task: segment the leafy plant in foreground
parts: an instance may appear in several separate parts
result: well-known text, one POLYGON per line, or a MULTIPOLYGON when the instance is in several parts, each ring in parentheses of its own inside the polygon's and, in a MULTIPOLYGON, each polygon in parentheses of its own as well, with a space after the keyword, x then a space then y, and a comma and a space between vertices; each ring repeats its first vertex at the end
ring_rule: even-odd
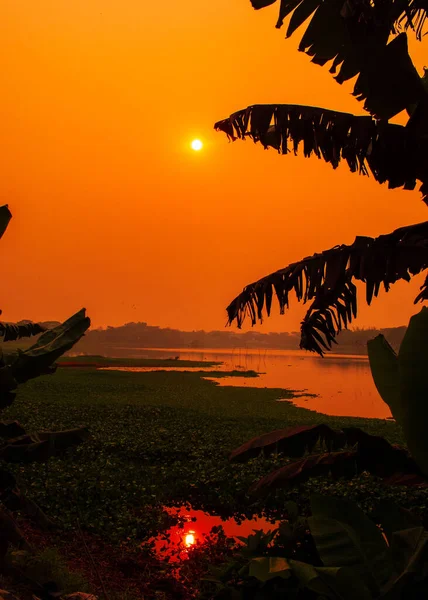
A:
POLYGON ((406 332, 397 355, 382 335, 368 342, 368 351, 372 375, 376 386, 382 398, 389 407, 396 421, 401 427, 409 450, 422 471, 428 477, 428 443, 426 427, 428 419, 428 409, 426 401, 428 396, 428 382, 427 377, 428 355, 427 341, 428 337, 428 309, 424 307, 420 312, 411 318, 406 332))
POLYGON ((289 518, 267 536, 258 531, 247 539, 240 538, 244 545, 236 555, 236 560, 222 572, 217 570, 217 577, 207 580, 206 586, 217 587, 210 597, 219 598, 254 599, 293 598, 304 600, 330 599, 355 600, 370 600, 380 598, 391 600, 421 598, 428 594, 428 534, 419 520, 409 511, 405 511, 387 502, 380 505, 374 520, 370 519, 356 504, 345 498, 312 495, 311 500, 311 517, 304 519, 298 515, 296 506, 285 506, 289 518), (258 536, 258 540, 264 540, 268 543, 254 546, 254 539, 258 536))

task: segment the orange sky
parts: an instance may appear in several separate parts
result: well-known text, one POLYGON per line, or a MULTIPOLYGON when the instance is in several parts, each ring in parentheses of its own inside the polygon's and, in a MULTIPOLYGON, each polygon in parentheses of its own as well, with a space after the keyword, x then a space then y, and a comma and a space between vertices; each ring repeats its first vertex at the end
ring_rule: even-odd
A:
MULTIPOLYGON (((280 156, 249 142, 229 144, 224 135, 213 132, 213 123, 250 104, 276 102, 309 104, 361 113, 361 106, 350 94, 352 85, 338 86, 326 69, 311 64, 307 56, 296 51, 303 30, 284 41, 285 31, 275 29, 277 6, 256 12, 247 0, 186 1, 96 0, 15 0, 4 3, 0 14, 2 93, 0 97, 1 122, 0 202, 9 204, 14 217, 2 242, 3 295, 0 302, 4 319, 63 319, 84 305, 96 326, 136 321, 185 329, 216 329, 225 326, 225 306, 245 285, 293 261, 339 243, 352 243, 356 234, 376 235, 428 218, 428 212, 418 192, 390 191, 369 179, 350 174, 344 165, 335 172, 319 160, 280 156), (188 148, 194 136, 204 140, 205 149, 197 154, 188 148)), ((415 310, 412 303, 420 278, 412 284, 400 283, 366 309, 361 298, 358 326, 404 324, 415 310)), ((305 308, 294 307, 284 318, 276 315, 257 328, 263 331, 296 330, 305 308)), ((428 42, 412 43, 414 60, 420 72, 428 42)))

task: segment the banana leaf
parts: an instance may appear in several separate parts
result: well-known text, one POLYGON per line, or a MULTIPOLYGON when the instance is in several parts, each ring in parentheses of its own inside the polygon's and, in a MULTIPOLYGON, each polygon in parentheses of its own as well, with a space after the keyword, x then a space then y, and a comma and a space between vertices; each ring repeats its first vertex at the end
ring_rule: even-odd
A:
POLYGON ((74 447, 84 442, 89 436, 89 430, 85 427, 55 432, 41 432, 20 436, 13 439, 9 439, 0 449, 0 459, 9 462, 43 462, 54 456, 63 452, 69 448, 74 447))
POLYGON ((307 451, 311 452, 317 443, 325 445, 331 449, 342 446, 345 441, 343 432, 335 430, 324 424, 317 424, 319 425, 299 426, 273 431, 254 438, 245 443, 230 454, 229 459, 232 462, 244 462, 257 456, 262 453, 266 456, 274 452, 282 452, 289 456, 296 457, 302 456, 307 451))
POLYGON ((7 439, 12 439, 26 434, 25 430, 18 421, 2 421, 0 424, 0 438, 7 439))
MULTIPOLYGON (((281 315, 289 305, 289 293, 293 290, 299 302, 312 302, 301 324, 301 348, 316 352, 322 356, 326 349, 330 349, 338 332, 347 327, 357 315, 357 305, 356 288, 352 280, 363 281, 366 286, 366 300, 369 305, 373 297, 377 297, 382 285, 386 292, 398 280, 410 281, 411 277, 428 268, 428 222, 400 228, 389 234, 374 238, 358 236, 352 245, 341 245, 291 264, 247 286, 227 307, 228 323, 237 322, 238 328, 242 326, 246 316, 250 316, 253 325, 264 317, 264 309, 270 315, 273 293, 277 296, 281 315)), ((415 302, 428 299, 428 281, 427 277, 415 302)))
POLYGON ((249 494, 266 494, 277 488, 283 487, 287 487, 302 483, 313 477, 330 474, 336 477, 347 477, 352 478, 361 471, 358 467, 358 450, 344 450, 342 451, 312 455, 301 459, 285 466, 264 477, 252 485, 249 490, 249 494))
POLYGON ((420 312, 412 316, 398 352, 399 385, 401 404, 401 414, 400 422, 407 445, 412 455, 424 474, 428 476, 428 438, 426 428, 428 417, 428 379, 427 375, 428 359, 427 345, 428 333, 428 308, 423 307, 420 312))
MULTIPOLYGON (((363 541, 355 530, 346 523, 333 518, 315 517, 308 517, 308 524, 316 545, 317 550, 325 567, 346 567, 352 570, 370 591, 375 598, 379 596, 381 587, 373 571, 371 560, 376 553, 367 551, 371 546, 363 541)), ((387 548, 384 542, 385 551, 387 548)))
POLYGON ((71 349, 74 345, 84 334, 90 326, 90 320, 85 314, 85 308, 75 314, 60 325, 44 332, 33 346, 24 351, 18 351, 18 357, 10 366, 14 378, 18 383, 22 383, 39 375, 52 372, 52 365, 62 354, 71 349))
POLYGON ((316 567, 310 564, 294 560, 289 561, 293 573, 299 581, 300 585, 318 594, 317 598, 325 598, 336 600, 339 598, 346 598, 346 600, 372 600, 373 596, 369 589, 356 573, 347 567, 316 567))
POLYGON ((380 523, 382 530, 386 537, 390 546, 392 543, 392 537, 394 533, 402 530, 411 529, 416 527, 420 527, 422 523, 418 516, 413 513, 409 510, 398 506, 395 503, 388 499, 382 499, 376 506, 374 511, 372 512, 371 517, 375 523, 380 523))
POLYGON ((292 572, 290 565, 287 559, 282 557, 258 557, 251 560, 249 566, 249 576, 254 577, 263 582, 265 582, 276 577, 287 578, 291 577, 292 572))
POLYGON ((418 472, 412 473, 414 472, 409 473, 398 471, 383 480, 386 485, 398 485, 402 486, 424 488, 428 487, 428 481, 426 477, 422 474, 418 472))
POLYGON ((310 455, 288 464, 267 475, 252 485, 248 491, 252 494, 265 494, 277 488, 294 486, 306 481, 310 478, 323 475, 331 475, 336 478, 342 477, 351 478, 366 471, 383 479, 385 483, 398 485, 404 475, 414 479, 409 480, 408 485, 428 485, 423 473, 418 465, 405 448, 393 445, 383 438, 371 435, 355 427, 342 429, 342 436, 343 446, 347 446, 344 450, 310 455), (398 480, 394 480, 399 475, 398 480))
MULTIPOLYGON (((371 575, 379 589, 389 581, 393 574, 393 569, 386 543, 381 531, 376 525, 356 504, 345 497, 331 496, 326 496, 318 494, 313 494, 310 499, 312 516, 313 519, 327 521, 332 520, 340 522, 352 535, 367 559, 371 575)), ((349 566, 341 553, 338 560, 335 556, 338 548, 333 540, 328 538, 321 527, 321 535, 326 545, 322 545, 321 540, 315 539, 318 551, 325 566, 349 566)), ((308 521, 312 534, 311 520, 308 521)))
POLYGON ((0 336, 3 336, 4 342, 13 341, 25 337, 31 337, 39 334, 46 331, 46 327, 39 323, 28 322, 22 323, 12 323, 0 322, 0 336))
POLYGON ((375 338, 367 342, 367 347, 371 373, 376 387, 381 397, 389 407, 396 422, 400 424, 402 416, 398 360, 397 355, 384 336, 380 334, 375 338))
POLYGON ((314 155, 337 168, 341 160, 346 161, 351 171, 366 175, 370 171, 377 182, 382 183, 387 182, 390 188, 403 187, 407 190, 415 189, 417 179, 422 183, 421 190, 425 202, 428 188, 428 139, 415 128, 408 129, 403 126, 375 120, 369 116, 361 116, 310 106, 282 104, 254 105, 234 113, 227 118, 215 123, 214 128, 225 133, 230 140, 250 138, 255 142, 260 142, 265 148, 272 147, 282 154, 286 154, 292 149, 296 155, 302 142, 304 156, 309 157, 314 155))
POLYGON ((8 205, 2 205, 4 206, 0 206, 0 238, 3 236, 11 219, 12 215, 8 207, 8 205))
MULTIPOLYGON (((426 15, 426 7, 408 0, 398 3, 391 0, 376 0, 372 2, 335 0, 281 0, 277 28, 282 27, 285 18, 291 15, 286 34, 288 38, 313 15, 297 48, 312 57, 312 62, 322 66, 330 62, 331 70, 339 84, 359 74, 354 89, 354 95, 360 100, 365 100, 364 108, 379 119, 388 119, 413 105, 423 104, 426 93, 408 52, 406 33, 400 32, 402 20, 411 28, 416 21, 417 36, 420 40, 426 15), (390 41, 390 36, 399 33, 390 41)), ((259 9, 274 3, 256 0, 252 2, 254 8, 259 9)))
MULTIPOLYGON (((386 600, 397 600, 408 597, 406 593, 406 586, 413 581, 426 581, 428 574, 428 532, 422 527, 416 527, 394 532, 392 536, 391 545, 391 552, 395 563, 395 567, 399 574, 384 587, 382 597, 386 600)), ((426 596, 426 587, 424 592, 420 597, 426 596)))

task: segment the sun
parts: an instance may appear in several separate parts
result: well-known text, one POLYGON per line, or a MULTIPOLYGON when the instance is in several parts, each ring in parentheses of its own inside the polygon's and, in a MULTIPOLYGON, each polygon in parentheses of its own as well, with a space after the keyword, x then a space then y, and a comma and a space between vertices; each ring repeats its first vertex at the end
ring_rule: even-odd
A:
POLYGON ((189 547, 190 547, 195 544, 195 536, 193 532, 189 532, 189 533, 185 535, 185 537, 184 541, 186 546, 189 547))
POLYGON ((196 139, 191 142, 191 148, 195 151, 199 151, 203 148, 203 144, 200 139, 196 139))

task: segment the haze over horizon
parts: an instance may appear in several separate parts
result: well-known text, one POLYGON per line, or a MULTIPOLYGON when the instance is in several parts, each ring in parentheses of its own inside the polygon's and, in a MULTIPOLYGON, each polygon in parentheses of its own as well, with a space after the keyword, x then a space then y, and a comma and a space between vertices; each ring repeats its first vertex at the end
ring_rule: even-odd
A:
MULTIPOLYGON (((277 5, 256 13, 245 0, 204 3, 199 1, 150 3, 133 0, 75 0, 72 4, 51 0, 14 0, 3 5, 1 29, 4 48, 0 61, 6 93, 2 95, 1 203, 8 203, 14 217, 2 241, 3 275, 7 285, 1 300, 4 320, 62 320, 85 305, 95 327, 141 321, 184 330, 223 330, 226 321, 225 308, 246 284, 301 258, 341 243, 351 244, 357 234, 375 236, 428 218, 428 211, 418 191, 389 190, 371 178, 349 173, 345 165, 335 170, 315 158, 280 156, 248 142, 228 143, 224 136, 213 131, 213 123, 250 104, 277 102, 307 104, 363 114, 362 105, 351 95, 352 81, 340 87, 324 67, 313 65, 307 55, 296 52, 303 30, 284 40, 285 29, 276 30, 277 5), (190 142, 197 137, 205 144, 200 152, 191 151, 190 142)), ((408 284, 399 282, 367 307, 361 294, 355 327, 390 327, 404 325, 419 308, 412 303, 423 280, 423 273, 408 284)), ((272 316, 253 329, 263 332, 296 331, 308 307, 291 300, 291 311, 280 317, 275 303, 272 316)), ((428 42, 417 43, 409 31, 412 57, 421 75, 428 42)))
MULTIPOLYGON (((240 334, 251 332, 266 334, 287 333, 300 335, 299 329, 291 331, 278 330, 272 331, 255 326, 238 329, 237 327, 231 326, 215 329, 200 328, 198 329, 184 329, 172 326, 162 327, 156 324, 147 323, 143 321, 131 321, 113 326, 109 325, 96 327, 92 326, 90 327, 89 331, 96 331, 105 330, 110 327, 118 328, 133 325, 145 325, 151 328, 168 329, 180 331, 184 333, 204 332, 206 333, 229 332, 240 334)), ((350 331, 359 330, 384 329, 388 329, 388 327, 381 327, 375 324, 373 324, 362 328, 357 325, 352 325, 347 329, 350 331)), ((407 324, 403 323, 392 327, 396 328, 407 327, 407 324)))

